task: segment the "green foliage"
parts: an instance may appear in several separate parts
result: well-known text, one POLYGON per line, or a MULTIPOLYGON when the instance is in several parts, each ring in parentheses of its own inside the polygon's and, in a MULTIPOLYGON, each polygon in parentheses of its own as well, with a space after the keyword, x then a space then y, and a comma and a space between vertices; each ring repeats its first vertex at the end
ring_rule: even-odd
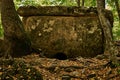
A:
MULTIPOLYGON (((37 0, 35 1, 33 0, 33 2, 36 6, 37 3, 37 5, 46 6, 73 6, 77 5, 76 0, 37 0)), ((28 1, 30 0, 26 0, 28 1)))
MULTIPOLYGON (((117 66, 115 67, 120 67, 120 63, 114 65, 117 66)), ((117 73, 120 74, 120 69, 118 68, 117 73)))
POLYGON ((31 5, 34 6, 39 5, 40 4, 36 2, 38 1, 32 0, 17 0, 13 1, 15 2, 16 9, 17 8, 21 6, 26 6, 30 5, 31 7, 31 5))
POLYGON ((0 37, 3 37, 3 30, 1 22, 1 19, 0 21, 0 37))

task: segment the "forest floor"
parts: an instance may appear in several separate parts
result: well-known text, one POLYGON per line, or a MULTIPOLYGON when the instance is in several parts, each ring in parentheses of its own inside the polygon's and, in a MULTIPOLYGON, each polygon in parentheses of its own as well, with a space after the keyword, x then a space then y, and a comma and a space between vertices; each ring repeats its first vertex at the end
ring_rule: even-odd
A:
POLYGON ((32 55, 25 56, 21 58, 17 58, 13 60, 1 60, 0 63, 0 80, 42 80, 41 76, 42 74, 43 80, 120 80, 120 65, 116 65, 116 66, 110 64, 109 59, 105 59, 91 58, 84 58, 80 57, 73 59, 62 60, 54 59, 44 58, 40 58, 39 55, 35 54, 30 54, 32 55))
POLYGON ((80 57, 72 59, 61 60, 55 59, 45 58, 41 58, 39 54, 37 54, 33 53, 33 54, 25 56, 21 58, 17 58, 10 60, 4 59, 0 59, 0 80, 42 80, 43 77, 43 80, 120 80, 120 64, 116 65, 112 65, 109 59, 103 56, 104 57, 99 57, 99 56, 92 58, 84 58, 80 57))

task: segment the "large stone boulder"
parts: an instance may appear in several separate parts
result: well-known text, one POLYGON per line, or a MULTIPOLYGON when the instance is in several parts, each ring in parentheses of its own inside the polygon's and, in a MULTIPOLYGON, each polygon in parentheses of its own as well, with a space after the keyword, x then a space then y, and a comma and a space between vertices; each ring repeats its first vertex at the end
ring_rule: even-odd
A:
MULTIPOLYGON (((100 22, 98 17, 96 8, 87 8, 71 7, 52 7, 48 6, 46 7, 21 7, 18 9, 18 13, 22 16, 23 16, 23 22, 25 26, 25 30, 29 33, 30 37, 31 37, 32 45, 34 48, 39 50, 43 52, 46 57, 50 57, 50 58, 58 56, 62 56, 63 54, 67 56, 67 58, 78 57, 76 56, 89 57, 93 57, 99 54, 102 54, 104 50, 104 38, 103 33, 100 22)), ((109 14, 109 19, 111 19, 111 14, 109 14)), ((110 11, 105 11, 108 12, 110 11)))

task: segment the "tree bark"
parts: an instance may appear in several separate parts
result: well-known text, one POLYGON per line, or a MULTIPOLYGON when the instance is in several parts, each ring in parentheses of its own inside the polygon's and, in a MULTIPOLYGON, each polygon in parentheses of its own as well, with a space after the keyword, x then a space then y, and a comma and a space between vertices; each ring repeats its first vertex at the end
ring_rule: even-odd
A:
POLYGON ((18 15, 17 16, 17 12, 16 12, 13 0, 1 0, 1 16, 2 24, 4 31, 4 57, 8 58, 13 57, 19 57, 26 54, 30 51, 31 47, 31 43, 29 37, 25 31, 23 27, 23 25, 18 15))
POLYGON ((117 59, 116 55, 118 54, 118 51, 115 45, 114 46, 114 42, 111 34, 110 26, 111 27, 110 23, 107 18, 106 18, 104 14, 105 10, 104 7, 103 2, 105 2, 105 0, 97 0, 97 5, 98 15, 100 20, 104 35, 105 39, 105 49, 104 54, 108 55, 110 59, 113 63, 117 63, 117 59))
POLYGON ((82 0, 82 7, 84 7, 84 2, 86 1, 82 0))
POLYGON ((0 14, 1 12, 1 0, 0 1, 0 14))

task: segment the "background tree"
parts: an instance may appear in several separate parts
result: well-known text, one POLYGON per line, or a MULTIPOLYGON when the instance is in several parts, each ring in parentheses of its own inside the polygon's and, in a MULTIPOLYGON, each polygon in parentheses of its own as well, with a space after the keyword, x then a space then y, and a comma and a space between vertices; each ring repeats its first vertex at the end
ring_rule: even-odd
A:
POLYGON ((77 4, 79 8, 81 6, 84 7, 84 0, 77 0, 77 4))
POLYGON ((119 21, 120 23, 120 9, 119 0, 114 0, 117 12, 118 13, 119 21))
POLYGON ((12 57, 16 57, 27 54, 30 50, 31 48, 31 43, 29 37, 25 31, 23 27, 23 25, 15 9, 14 3, 13 0, 1 0, 1 16, 2 24, 4 31, 4 57, 8 57, 8 58, 12 57))

